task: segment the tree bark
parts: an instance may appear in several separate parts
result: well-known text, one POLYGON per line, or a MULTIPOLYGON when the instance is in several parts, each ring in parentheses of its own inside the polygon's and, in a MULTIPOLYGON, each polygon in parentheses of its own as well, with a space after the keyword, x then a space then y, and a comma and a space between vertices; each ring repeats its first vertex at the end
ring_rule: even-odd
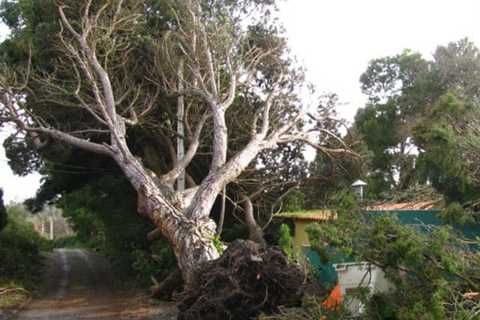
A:
POLYGON ((249 239, 259 244, 265 248, 266 244, 263 231, 256 221, 253 210, 253 206, 252 202, 250 198, 244 194, 241 194, 241 199, 243 206, 244 214, 245 218, 244 219, 249 231, 249 239))
POLYGON ((125 139, 125 127, 120 124, 116 129, 115 135, 117 136, 115 148, 118 152, 113 153, 113 158, 117 163, 138 194, 138 212, 151 220, 171 245, 176 256, 178 265, 187 286, 193 281, 197 269, 204 262, 218 258, 219 254, 213 242, 216 229, 215 222, 207 216, 197 219, 188 218, 185 212, 185 208, 189 204, 191 196, 189 190, 182 192, 175 192, 172 185, 161 184, 161 180, 152 172, 145 168, 141 162, 130 152, 125 139), (184 198, 189 198, 186 202, 184 198))

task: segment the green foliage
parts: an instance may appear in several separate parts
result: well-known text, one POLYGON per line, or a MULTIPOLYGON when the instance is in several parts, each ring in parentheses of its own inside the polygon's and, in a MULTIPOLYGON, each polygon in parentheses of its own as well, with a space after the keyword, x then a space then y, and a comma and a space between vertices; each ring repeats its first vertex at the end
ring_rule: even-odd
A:
POLYGON ((132 268, 135 272, 137 279, 144 283, 149 283, 152 276, 154 276, 158 279, 166 278, 171 270, 173 270, 176 266, 176 262, 173 251, 165 240, 158 240, 148 250, 142 249, 135 249, 132 253, 133 259, 132 268))
POLYGON ((431 183, 436 190, 445 196, 448 202, 458 201, 462 203, 473 200, 478 193, 480 185, 475 176, 476 170, 473 164, 476 154, 469 152, 475 145, 477 134, 473 131, 465 132, 465 128, 478 126, 478 117, 471 111, 478 109, 478 99, 480 95, 480 54, 475 45, 466 38, 437 48, 430 62, 417 53, 407 50, 398 55, 372 60, 365 72, 361 77, 362 89, 369 99, 367 105, 357 113, 354 126, 358 131, 371 152, 367 177, 369 195, 375 199, 388 199, 391 195, 409 188, 418 183, 431 183), (410 152, 416 148, 419 152, 410 152))
POLYGON ((474 222, 473 216, 470 211, 465 209, 461 204, 457 202, 453 202, 448 205, 440 214, 440 216, 445 223, 451 225, 457 224, 458 225, 465 225, 463 224, 474 222))
MULTIPOLYGON (((477 292, 480 286, 478 253, 469 246, 449 227, 414 227, 403 225, 393 216, 385 214, 369 214, 354 210, 339 215, 339 219, 328 224, 317 224, 308 229, 312 246, 334 246, 337 251, 353 256, 359 261, 366 261, 382 268, 392 287, 389 291, 363 297, 368 308, 363 319, 463 319, 453 308, 468 305, 468 300, 461 295, 469 291, 477 292)), ((470 309, 465 311, 471 316, 474 312, 474 306, 470 305, 470 309)))
POLYGON ((7 210, 9 217, 9 222, 5 228, 0 234, 0 287, 5 283, 11 282, 29 289, 33 289, 38 283, 37 278, 41 270, 42 258, 40 254, 40 249, 46 247, 46 240, 42 239, 34 230, 32 225, 27 222, 26 218, 29 213, 20 205, 8 206, 7 210))
POLYGON ((306 230, 308 234, 312 248, 317 251, 324 260, 330 260, 330 257, 326 253, 331 254, 335 252, 330 249, 335 248, 345 255, 350 257, 353 253, 353 240, 350 236, 355 228, 355 222, 358 222, 358 218, 352 221, 345 217, 351 217, 352 212, 357 212, 359 206, 357 197, 349 190, 345 191, 342 191, 335 195, 332 200, 332 207, 337 213, 338 218, 334 224, 330 223, 321 224, 311 224, 306 230), (327 233, 324 235, 320 234, 323 232, 327 233), (330 240, 327 242, 323 241, 326 239, 330 240))
POLYGON ((279 233, 279 237, 278 244, 282 250, 286 253, 290 260, 294 260, 295 258, 293 243, 293 240, 290 228, 287 224, 283 224, 280 226, 279 233))
MULTIPOLYGON (((359 139, 360 135, 356 128, 351 128, 346 135, 343 134, 341 126, 338 121, 325 121, 320 124, 316 124, 319 129, 328 131, 342 137, 344 144, 331 136, 323 137, 322 145, 333 149, 340 148, 347 146, 353 151, 359 155, 359 157, 342 156, 317 152, 315 159, 310 164, 308 168, 308 176, 303 183, 299 191, 304 193, 304 202, 300 209, 309 209, 330 208, 332 198, 339 192, 343 190, 350 189, 353 182, 358 179, 364 179, 365 168, 368 164, 369 152, 364 143, 359 139)), ((334 94, 330 94, 322 97, 318 108, 318 114, 330 113, 335 117, 338 106, 338 97, 334 94)))
POLYGON ((371 167, 368 181, 370 195, 378 198, 393 189, 400 190, 404 189, 415 182, 413 157, 408 151, 411 145, 409 127, 416 114, 422 111, 425 107, 424 103, 425 95, 429 95, 433 92, 424 92, 428 90, 436 91, 429 73, 428 62, 419 54, 406 50, 402 53, 395 56, 372 60, 366 71, 361 77, 362 89, 364 93, 368 95, 369 101, 365 107, 357 112, 354 126, 358 130, 371 153, 371 167), (400 178, 396 179, 396 173, 400 173, 400 178))
POLYGON ((444 195, 449 202, 459 202, 464 203, 476 199, 480 186, 474 179, 474 175, 468 166, 469 160, 461 149, 461 141, 465 139, 464 135, 459 133, 458 129, 456 128, 457 124, 464 126, 465 121, 472 116, 469 110, 475 107, 464 102, 458 95, 453 92, 448 92, 440 98, 421 123, 414 127, 413 134, 416 142, 424 151, 418 156, 418 167, 419 175, 423 181, 430 181, 435 188, 444 195))
POLYGON ((36 170, 40 169, 40 163, 39 159, 36 155, 36 151, 30 141, 19 141, 13 137, 9 137, 3 141, 3 145, 7 159, 9 159, 8 163, 10 167, 14 173, 20 176, 24 176, 31 173, 36 170))
POLYGON ((300 190, 296 190, 288 194, 284 201, 284 206, 283 211, 285 211, 290 212, 303 210, 305 206, 304 207, 305 201, 305 197, 304 193, 300 190))
POLYGON ((136 212, 136 198, 135 193, 125 179, 111 176, 106 176, 76 191, 65 195, 60 201, 60 205, 64 212, 64 216, 68 219, 77 235, 76 239, 88 247, 96 249, 108 256, 117 270, 124 276, 135 276, 142 281, 149 281, 150 277, 157 273, 170 271, 161 268, 173 268, 176 259, 165 241, 155 241, 152 246, 146 239, 146 234, 153 229, 147 220, 139 219, 136 212), (152 257, 157 255, 162 257, 162 261, 157 261, 152 257))
POLYGON ((0 232, 4 229, 7 224, 7 211, 4 204, 3 199, 3 191, 4 190, 0 189, 0 232))
POLYGON ((83 242, 75 235, 72 236, 57 238, 53 240, 49 241, 48 246, 50 250, 56 249, 59 248, 88 248, 88 245, 83 242))
POLYGON ((221 256, 222 253, 223 254, 224 249, 224 245, 221 240, 218 236, 215 236, 213 240, 213 243, 215 247, 221 256))

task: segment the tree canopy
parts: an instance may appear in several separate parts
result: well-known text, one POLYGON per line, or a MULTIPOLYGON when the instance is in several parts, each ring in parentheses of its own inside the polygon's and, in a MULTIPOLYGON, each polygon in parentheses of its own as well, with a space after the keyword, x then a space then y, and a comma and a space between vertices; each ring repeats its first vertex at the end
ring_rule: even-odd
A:
POLYGON ((366 145, 372 154, 369 172, 370 188, 377 197, 390 193, 405 190, 417 184, 430 184, 449 201, 467 202, 472 201, 478 189, 475 170, 470 161, 474 148, 476 133, 472 129, 477 118, 480 62, 478 49, 467 38, 437 48, 430 62, 417 53, 407 50, 398 55, 372 60, 366 71, 361 77, 362 89, 369 99, 366 107, 358 111, 354 126, 361 134, 366 145))

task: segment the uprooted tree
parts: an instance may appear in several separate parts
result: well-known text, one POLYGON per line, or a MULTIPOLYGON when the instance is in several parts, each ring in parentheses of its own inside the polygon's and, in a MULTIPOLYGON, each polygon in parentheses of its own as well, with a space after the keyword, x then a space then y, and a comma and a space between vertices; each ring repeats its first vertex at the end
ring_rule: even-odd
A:
POLYGON ((61 1, 58 5, 59 32, 52 50, 59 54, 54 67, 37 73, 34 60, 22 69, 5 64, 0 74, 1 122, 13 124, 21 135, 37 148, 42 149, 51 141, 56 141, 113 159, 138 194, 138 212, 152 221, 171 245, 177 258, 177 262, 187 286, 195 280, 195 272, 202 263, 218 258, 219 254, 214 244, 216 226, 210 215, 214 202, 226 185, 236 180, 254 161, 260 153, 274 149, 283 144, 298 142, 306 143, 325 153, 339 154, 348 153, 347 147, 329 148, 322 145, 322 139, 331 138, 334 134, 319 126, 309 125, 308 121, 326 121, 327 115, 309 113, 292 98, 299 79, 296 74, 260 68, 265 61, 281 63, 282 56, 278 54, 278 43, 268 41, 261 46, 252 46, 249 40, 249 29, 245 27, 245 17, 255 18, 269 1, 244 1, 233 4, 229 1, 203 1, 191 0, 166 2, 164 8, 172 18, 169 30, 154 38, 148 39, 143 60, 139 62, 133 46, 142 37, 135 30, 144 23, 144 16, 152 13, 144 1, 115 0, 106 2, 88 1, 61 1), (184 157, 177 159, 170 171, 157 174, 147 168, 132 150, 127 140, 130 129, 152 124, 152 113, 161 113, 160 95, 168 96, 186 106, 182 121, 185 126, 185 135, 178 137, 188 142, 184 157), (243 147, 233 153, 229 149, 229 136, 226 115, 236 100, 247 94, 256 96, 256 101, 250 123, 250 137, 243 147), (211 145, 211 161, 208 173, 198 185, 182 190, 175 190, 175 182, 191 163, 198 151, 202 139, 211 145), (76 115, 76 123, 63 123, 51 115, 60 107, 76 115), (137 64, 147 65, 146 73, 140 78, 132 73, 137 64), (30 85, 41 86, 42 90, 31 94, 30 85), (63 81, 66 75, 73 75, 70 81, 63 81), (281 111, 292 110, 287 116, 281 111))

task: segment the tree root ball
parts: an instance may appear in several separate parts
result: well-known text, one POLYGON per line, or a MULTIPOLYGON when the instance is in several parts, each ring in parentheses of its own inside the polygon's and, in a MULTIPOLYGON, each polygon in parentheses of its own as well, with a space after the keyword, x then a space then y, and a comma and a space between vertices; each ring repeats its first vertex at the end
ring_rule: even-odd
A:
POLYGON ((295 306, 300 304, 303 293, 303 285, 305 278, 304 272, 296 265, 289 263, 288 259, 282 250, 276 247, 269 247, 265 248, 251 241, 245 241, 237 240, 231 244, 219 259, 207 263, 201 267, 194 283, 179 296, 179 313, 178 320, 216 320, 220 319, 239 320, 253 319, 262 312, 269 314, 277 310, 278 306, 295 306))

